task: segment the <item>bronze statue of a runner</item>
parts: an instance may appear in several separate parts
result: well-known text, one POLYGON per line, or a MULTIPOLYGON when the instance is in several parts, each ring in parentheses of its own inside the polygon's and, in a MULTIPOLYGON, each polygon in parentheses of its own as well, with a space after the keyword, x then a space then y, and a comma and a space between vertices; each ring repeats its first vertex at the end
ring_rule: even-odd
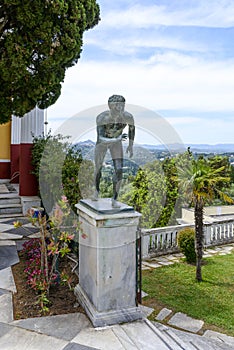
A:
POLYGON ((129 138, 129 144, 126 151, 131 158, 133 155, 133 145, 135 134, 134 118, 129 112, 125 111, 125 98, 120 95, 113 95, 108 100, 109 109, 99 114, 96 119, 97 131, 97 140, 95 148, 95 193, 92 199, 94 200, 98 200, 100 186, 101 172, 104 158, 108 149, 109 149, 112 157, 114 167, 113 188, 112 207, 118 208, 117 199, 122 179, 123 167, 123 151, 122 142, 129 138), (124 128, 128 125, 128 134, 123 133, 124 128))

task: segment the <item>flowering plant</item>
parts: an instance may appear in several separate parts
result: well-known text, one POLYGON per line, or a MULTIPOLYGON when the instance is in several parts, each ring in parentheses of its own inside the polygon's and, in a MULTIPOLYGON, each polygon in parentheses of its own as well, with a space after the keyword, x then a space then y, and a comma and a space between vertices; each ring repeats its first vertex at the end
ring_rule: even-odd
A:
MULTIPOLYGON (((48 312, 49 294, 50 288, 60 282, 60 275, 58 267, 59 256, 63 257, 69 253, 70 249, 69 245, 73 239, 75 234, 79 231, 79 225, 74 215, 70 215, 71 210, 66 196, 62 196, 61 200, 58 201, 49 219, 47 220, 45 215, 40 214, 36 217, 33 215, 34 211, 29 209, 28 216, 32 224, 39 227, 40 231, 40 239, 32 239, 24 244, 23 251, 25 253, 27 260, 25 271, 27 275, 27 282, 29 286, 38 292, 40 305, 43 312, 48 312)), ((22 225, 20 222, 15 222, 13 226, 18 227, 22 225)))

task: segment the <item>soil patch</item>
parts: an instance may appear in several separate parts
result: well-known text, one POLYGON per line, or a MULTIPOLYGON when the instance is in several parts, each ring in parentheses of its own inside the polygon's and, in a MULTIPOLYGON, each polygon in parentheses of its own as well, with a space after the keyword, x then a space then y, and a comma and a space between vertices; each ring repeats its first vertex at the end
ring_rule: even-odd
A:
POLYGON ((38 296, 36 292, 27 285, 26 280, 26 274, 24 273, 25 265, 25 256, 21 253, 19 253, 20 262, 12 267, 13 274, 16 286, 17 292, 13 296, 14 318, 15 320, 20 319, 33 318, 31 317, 49 316, 63 314, 73 313, 78 312, 85 313, 82 307, 78 305, 76 298, 73 291, 78 282, 78 278, 76 274, 72 272, 72 267, 70 261, 66 258, 62 259, 60 262, 59 268, 61 272, 63 271, 69 278, 69 282, 72 289, 70 289, 67 283, 63 285, 59 285, 51 288, 49 298, 50 301, 49 310, 47 313, 42 313, 40 306, 37 302, 38 300, 38 296))

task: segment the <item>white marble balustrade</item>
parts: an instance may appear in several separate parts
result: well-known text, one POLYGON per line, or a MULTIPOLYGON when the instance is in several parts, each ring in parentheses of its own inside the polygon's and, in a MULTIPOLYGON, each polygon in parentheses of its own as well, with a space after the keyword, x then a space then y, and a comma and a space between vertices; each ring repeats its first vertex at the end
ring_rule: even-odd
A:
MULTIPOLYGON (((177 252, 179 251, 177 243, 177 238, 178 232, 185 228, 189 227, 194 228, 194 225, 188 224, 181 225, 171 226, 166 227, 149 229, 142 229, 142 259, 150 257, 177 252)), ((223 221, 217 221, 210 223, 204 223, 204 247, 208 247, 234 242, 234 220, 231 219, 223 221)))

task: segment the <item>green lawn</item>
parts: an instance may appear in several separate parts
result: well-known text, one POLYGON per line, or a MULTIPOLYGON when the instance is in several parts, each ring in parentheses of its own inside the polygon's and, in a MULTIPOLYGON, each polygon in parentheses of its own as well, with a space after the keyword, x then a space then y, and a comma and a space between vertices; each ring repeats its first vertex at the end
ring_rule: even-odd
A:
POLYGON ((170 308, 175 312, 182 312, 192 317, 205 321, 206 326, 225 333, 234 336, 234 253, 223 256, 216 256, 204 259, 205 264, 202 268, 204 282, 197 283, 195 279, 195 267, 183 262, 147 271, 143 271, 143 280, 142 289, 150 295, 144 299, 144 304, 155 308, 156 314, 163 306, 170 308))

